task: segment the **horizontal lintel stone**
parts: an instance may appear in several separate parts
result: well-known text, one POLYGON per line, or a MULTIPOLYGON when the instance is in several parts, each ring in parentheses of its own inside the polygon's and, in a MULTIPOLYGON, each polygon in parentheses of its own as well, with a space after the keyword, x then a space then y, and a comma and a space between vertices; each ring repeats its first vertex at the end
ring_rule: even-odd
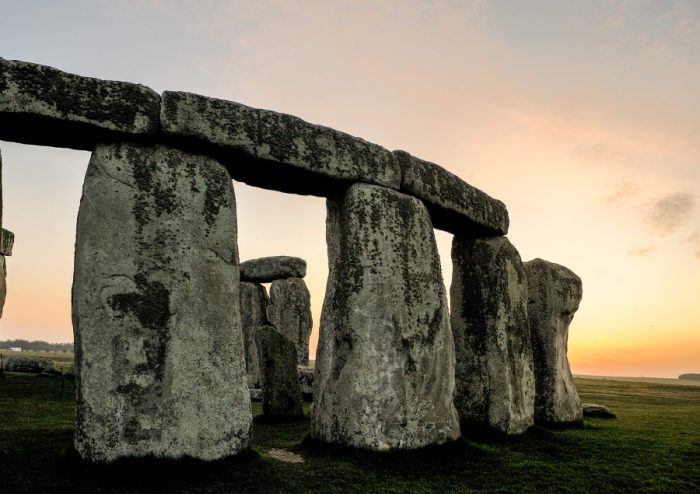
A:
POLYGON ((504 203, 489 196, 438 165, 415 157, 404 151, 393 151, 401 168, 401 191, 421 199, 428 208, 434 227, 455 234, 505 235, 508 231, 509 223, 508 213, 504 203))
POLYGON ((248 260, 240 264, 240 278, 242 282, 262 283, 266 283, 278 280, 290 278, 303 278, 306 274, 306 261, 298 257, 284 256, 272 256, 248 260))
POLYGON ((396 189, 400 187, 400 168, 391 152, 380 146, 324 126, 311 124, 295 116, 249 107, 238 103, 189 93, 165 91, 163 95, 161 118, 162 132, 176 143, 205 148, 200 152, 216 153, 218 159, 226 165, 234 179, 259 187, 287 192, 328 197, 337 194, 352 182, 364 182, 396 189))
POLYGON ((128 136, 131 140, 158 132, 160 111, 160 96, 154 91, 142 85, 124 82, 110 81, 67 73, 51 67, 27 62, 0 59, 0 140, 29 144, 92 150, 97 143, 122 139, 128 136))

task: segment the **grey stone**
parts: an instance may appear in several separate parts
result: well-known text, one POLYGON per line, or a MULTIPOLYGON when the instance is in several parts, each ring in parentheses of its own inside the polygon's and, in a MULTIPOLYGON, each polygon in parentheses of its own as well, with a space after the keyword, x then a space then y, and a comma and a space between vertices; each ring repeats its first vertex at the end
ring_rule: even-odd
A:
POLYGON ((527 279, 520 256, 515 248, 505 237, 479 238, 454 236, 452 247, 453 276, 451 290, 451 325, 455 341, 456 363, 456 390, 455 403, 463 427, 488 427, 507 434, 523 433, 534 424, 534 407, 535 387, 532 350, 527 315, 527 279))
POLYGON ((397 189, 400 185, 400 170, 391 152, 379 146, 326 127, 308 123, 294 116, 248 107, 238 103, 187 93, 165 91, 163 95, 161 118, 163 132, 177 139, 178 143, 188 143, 218 154, 235 179, 260 187, 282 191, 330 197, 350 182, 369 182, 397 189), (224 157, 233 157, 233 165, 229 166, 229 159, 224 157))
POLYGON ((309 365, 309 340, 312 329, 312 316, 310 306, 310 294, 304 280, 299 278, 290 278, 288 279, 274 281, 270 287, 270 297, 267 309, 267 317, 271 324, 294 343, 297 351, 298 365, 309 365))
POLYGON ((309 401, 313 398, 313 387, 315 371, 313 368, 306 366, 302 365, 298 365, 297 368, 299 379, 300 386, 303 398, 309 401))
POLYGON ((270 325, 258 328, 255 335, 260 357, 260 365, 263 375, 263 413, 268 416, 285 417, 294 417, 303 415, 302 397, 297 374, 297 359, 296 350, 293 342, 270 325))
POLYGON ((249 447, 252 420, 246 374, 239 305, 239 280, 235 199, 231 180, 225 169, 212 159, 160 146, 123 143, 97 146, 89 162, 78 216, 72 301, 76 353, 77 411, 74 441, 77 452, 86 460, 105 462, 128 456, 183 457, 212 460, 235 454, 249 447))
POLYGON ((240 282, 240 303, 241 321, 245 351, 246 368, 248 377, 248 384, 250 388, 257 388, 261 386, 261 371, 259 365, 259 359, 255 335, 255 331, 260 327, 268 324, 266 313, 268 300, 266 289, 261 284, 254 283, 240 282))
POLYGON ((306 261, 298 257, 284 256, 273 256, 250 260, 240 263, 241 281, 256 283, 266 283, 281 279, 292 278, 304 278, 306 274, 306 261))
POLYGON ((13 248, 14 242, 14 233, 3 228, 0 231, 0 255, 7 256, 11 256, 13 248))
POLYGON ((491 197, 440 166, 417 158, 403 151, 395 151, 394 154, 401 167, 401 191, 419 198, 423 201, 429 210, 434 227, 456 234, 464 234, 472 236, 485 235, 503 235, 508 232, 509 218, 506 207, 502 202, 491 197))
POLYGON ((453 403, 454 389, 454 344, 450 329, 446 295, 432 226, 426 209, 418 199, 381 187, 356 183, 336 199, 327 201, 327 238, 329 261, 329 273, 321 320, 319 346, 317 354, 311 429, 312 436, 325 442, 374 450, 412 449, 445 442, 460 437, 459 420, 453 403))
POLYGON ((6 265, 5 256, 0 254, 0 318, 2 317, 4 306, 6 299, 7 286, 6 281, 6 265))
POLYGON ((54 364, 51 360, 43 358, 18 355, 3 356, 3 369, 6 371, 17 372, 34 373, 38 374, 47 371, 56 371, 54 364))
POLYGON ((0 59, 0 139, 28 144, 45 145, 90 150, 98 143, 118 140, 127 136, 137 137, 156 133, 159 127, 160 97, 156 92, 142 85, 84 77, 64 72, 51 67, 25 62, 0 59))
POLYGON ((617 418, 616 414, 612 412, 609 408, 603 405, 597 404, 585 403, 581 403, 584 418, 585 417, 599 418, 608 419, 613 419, 617 418))
POLYGON ((261 402, 263 399, 263 389, 261 388, 250 388, 249 393, 250 391, 250 395, 251 401, 256 401, 261 402))
POLYGON ((536 384, 535 407, 535 423, 555 425, 580 422, 583 414, 580 401, 573 379, 567 355, 569 326, 579 306, 582 295, 582 286, 581 279, 566 267, 539 259, 535 259, 524 264, 528 280, 528 316, 530 324, 536 384))

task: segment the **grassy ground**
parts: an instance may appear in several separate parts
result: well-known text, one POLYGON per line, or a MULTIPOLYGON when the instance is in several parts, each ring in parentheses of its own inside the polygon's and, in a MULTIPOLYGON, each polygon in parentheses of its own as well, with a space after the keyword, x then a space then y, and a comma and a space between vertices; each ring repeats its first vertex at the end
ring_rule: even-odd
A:
MULTIPOLYGON (((608 405, 618 414, 619 420, 586 419, 584 428, 556 431, 537 428, 517 439, 474 439, 413 453, 379 454, 328 449, 305 439, 309 429, 308 420, 282 424, 266 422, 261 415, 255 418, 253 452, 236 459, 206 464, 196 462, 132 461, 106 467, 87 465, 77 459, 71 449, 73 410, 72 384, 68 383, 62 400, 59 396, 60 380, 6 372, 0 383, 0 492, 36 492, 439 492, 670 492, 687 493, 700 492, 700 386, 692 387, 586 379, 576 380, 583 400, 608 405), (269 450, 279 447, 303 456, 304 463, 287 463, 271 458, 269 450)), ((255 403, 253 413, 260 414, 260 403, 255 403)))

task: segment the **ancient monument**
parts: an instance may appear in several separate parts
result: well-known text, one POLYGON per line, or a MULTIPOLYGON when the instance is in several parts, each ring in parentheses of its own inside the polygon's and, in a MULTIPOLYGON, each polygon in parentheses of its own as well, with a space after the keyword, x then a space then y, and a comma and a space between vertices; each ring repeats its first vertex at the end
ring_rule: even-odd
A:
MULTIPOLYGON (((581 280, 565 268, 538 260, 524 264, 506 237, 509 221, 506 206, 437 165, 295 117, 193 94, 167 91, 160 95, 141 85, 82 77, 37 64, 0 59, 0 140, 91 150, 77 226, 72 310, 76 352, 77 411, 74 443, 79 454, 88 461, 107 462, 127 456, 190 457, 208 460, 234 455, 249 447, 252 422, 248 385, 272 380, 274 385, 289 381, 294 396, 285 408, 297 412, 300 392, 290 381, 292 363, 306 363, 310 317, 306 318, 304 272, 295 261, 284 263, 284 282, 270 280, 263 269, 238 264, 235 196, 231 179, 273 190, 326 197, 329 274, 321 321, 311 418, 312 435, 325 442, 376 450, 410 449, 447 442, 460 436, 460 422, 514 434, 522 432, 533 422, 566 423, 580 419, 581 408, 565 355, 568 326, 581 298, 581 280), (453 257, 455 265, 450 318, 433 228, 454 234, 453 257), (273 281, 270 301, 259 283, 273 281), (271 365, 259 363, 277 353, 271 365), (288 357, 301 352, 301 362, 288 357)), ((1 255, 8 255, 8 234, 3 230, 1 255)), ((270 407, 278 405, 271 395, 265 398, 270 407)))
POLYGON ((12 251, 14 240, 14 234, 2 227, 2 156, 0 152, 0 317, 2 317, 6 296, 6 263, 5 256, 12 256, 12 251))

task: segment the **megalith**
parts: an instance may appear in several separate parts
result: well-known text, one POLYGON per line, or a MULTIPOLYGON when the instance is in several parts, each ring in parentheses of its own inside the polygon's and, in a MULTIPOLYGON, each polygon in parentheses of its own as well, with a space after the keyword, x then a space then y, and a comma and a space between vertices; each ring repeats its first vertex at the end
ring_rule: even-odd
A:
POLYGON ((279 331, 293 341, 297 351, 298 364, 306 366, 309 362, 309 340, 312 329, 312 318, 310 306, 310 293, 303 279, 299 278, 289 278, 287 279, 273 281, 270 287, 270 296, 267 308, 267 319, 279 331))
POLYGON ((297 257, 287 256, 271 256, 244 261, 240 265, 241 281, 257 283, 268 283, 279 279, 296 278, 304 278, 306 274, 306 260, 297 257))
POLYGON ((419 200, 380 186, 354 184, 338 197, 327 201, 327 240, 329 260, 329 273, 321 320, 312 411, 311 433, 314 438, 330 443, 374 450, 412 449, 453 440, 459 436, 458 416, 454 407, 454 345, 450 329, 446 295, 432 225, 425 207, 419 200))
POLYGON ((122 457, 191 457, 203 460, 212 460, 235 454, 249 447, 252 420, 246 375, 239 307, 239 281, 235 197, 228 171, 212 159, 159 145, 123 143, 97 145, 88 165, 78 217, 72 301, 76 357, 77 407, 74 443, 80 456, 90 461, 109 462, 122 457))
POLYGON ((259 352, 260 361, 259 365, 263 375, 263 413, 268 416, 283 417, 295 417, 303 415, 302 395, 297 370, 297 358, 295 345, 291 340, 271 326, 267 325, 257 329, 255 336, 259 352))
POLYGON ((268 301, 268 296, 265 287, 258 283, 240 282, 240 301, 241 323, 243 334, 243 340, 245 351, 246 368, 248 379, 248 384, 250 388, 259 388, 262 384, 257 345, 255 338, 255 332, 260 327, 268 324, 266 313, 268 301))
POLYGON ((567 355, 569 326, 578 307, 582 296, 582 283, 580 278, 566 267, 540 259, 535 259, 524 264, 528 281, 528 316, 530 325, 536 386, 535 401, 535 423, 557 425, 578 422, 582 419, 582 406, 573 379, 567 355))
POLYGON ((456 358, 456 386, 455 405, 459 414, 463 432, 468 428, 488 428, 508 434, 520 434, 533 425, 535 388, 532 351, 527 314, 527 278, 519 253, 506 237, 477 238, 465 236, 455 236, 452 245, 453 278, 450 292, 451 325, 454 337, 456 358))

